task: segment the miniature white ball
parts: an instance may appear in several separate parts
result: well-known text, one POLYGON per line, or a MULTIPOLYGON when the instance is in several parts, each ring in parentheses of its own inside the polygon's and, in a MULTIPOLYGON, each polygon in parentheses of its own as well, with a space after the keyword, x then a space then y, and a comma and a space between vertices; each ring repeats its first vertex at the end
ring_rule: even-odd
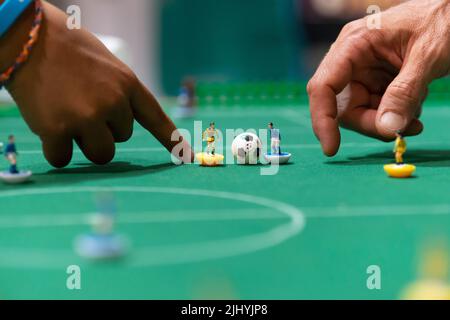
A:
POLYGON ((253 165, 257 164, 260 156, 262 145, 261 141, 257 135, 249 132, 245 132, 237 136, 234 140, 232 144, 232 153, 236 160, 238 164, 253 165))

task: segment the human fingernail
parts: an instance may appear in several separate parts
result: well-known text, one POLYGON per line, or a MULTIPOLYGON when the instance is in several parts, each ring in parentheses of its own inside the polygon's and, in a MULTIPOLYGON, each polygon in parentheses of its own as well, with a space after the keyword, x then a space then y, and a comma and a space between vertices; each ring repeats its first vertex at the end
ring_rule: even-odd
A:
POLYGON ((385 112, 387 113, 383 114, 380 120, 380 123, 382 127, 388 130, 393 131, 403 130, 405 128, 406 124, 406 119, 402 116, 396 113, 392 112, 385 112))

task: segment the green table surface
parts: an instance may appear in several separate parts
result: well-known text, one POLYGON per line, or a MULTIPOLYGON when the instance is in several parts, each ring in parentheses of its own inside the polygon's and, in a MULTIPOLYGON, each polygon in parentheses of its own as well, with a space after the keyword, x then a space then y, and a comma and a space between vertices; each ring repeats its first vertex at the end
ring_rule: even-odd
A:
MULTIPOLYGON (((34 171, 32 183, 18 186, 0 185, 0 298, 74 299, 109 298, 163 299, 224 298, 249 299, 348 299, 397 299, 403 288, 416 278, 419 249, 428 241, 447 237, 450 232, 450 105, 445 100, 428 102, 422 118, 427 128, 421 136, 408 139, 407 161, 418 166, 415 178, 404 180, 387 179, 382 166, 392 161, 392 144, 377 141, 343 130, 341 151, 335 158, 324 158, 311 129, 307 106, 275 108, 261 106, 241 108, 202 108, 194 119, 203 122, 203 127, 213 120, 219 129, 262 129, 271 120, 282 130, 284 150, 293 153, 291 164, 281 167, 277 175, 261 175, 262 166, 242 166, 229 164, 218 168, 203 168, 196 165, 175 166, 171 162, 170 155, 143 129, 136 124, 133 139, 118 146, 114 162, 103 167, 91 165, 77 149, 70 167, 60 170, 52 169, 43 158, 38 138, 32 134, 17 113, 4 111, 0 121, 0 138, 15 133, 20 154, 20 167, 34 171), (128 237, 131 243, 129 254, 123 260, 93 263, 78 257, 73 250, 73 241, 79 235, 90 231, 87 217, 96 210, 95 195, 108 190, 114 195, 118 210, 117 232, 128 237), (369 290, 366 285, 367 269, 371 264, 381 267, 382 290, 369 290), (81 290, 68 290, 66 268, 77 264, 81 269, 81 290)), ((193 120, 176 121, 179 127, 193 131, 193 120)))

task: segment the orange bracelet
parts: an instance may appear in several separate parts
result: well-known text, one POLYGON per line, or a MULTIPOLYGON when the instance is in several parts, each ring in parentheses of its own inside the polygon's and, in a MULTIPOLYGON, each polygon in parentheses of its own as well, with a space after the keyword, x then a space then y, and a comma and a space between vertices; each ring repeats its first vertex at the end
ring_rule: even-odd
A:
POLYGON ((0 89, 4 87, 12 78, 17 69, 27 61, 30 55, 32 49, 38 39, 39 33, 41 27, 43 15, 42 3, 41 0, 35 0, 35 18, 33 22, 32 28, 29 34, 29 38, 18 57, 16 59, 13 65, 0 75, 0 89))

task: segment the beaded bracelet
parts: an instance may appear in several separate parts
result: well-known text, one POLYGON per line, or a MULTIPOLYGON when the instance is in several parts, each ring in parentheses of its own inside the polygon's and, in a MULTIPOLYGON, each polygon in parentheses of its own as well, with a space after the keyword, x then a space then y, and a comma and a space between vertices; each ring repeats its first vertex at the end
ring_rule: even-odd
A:
POLYGON ((0 89, 2 89, 12 78, 17 69, 27 61, 30 55, 32 49, 38 39, 39 33, 41 27, 43 15, 42 3, 41 0, 35 0, 35 17, 33 23, 32 28, 29 34, 28 40, 24 47, 12 66, 10 67, 4 72, 0 74, 0 89))

